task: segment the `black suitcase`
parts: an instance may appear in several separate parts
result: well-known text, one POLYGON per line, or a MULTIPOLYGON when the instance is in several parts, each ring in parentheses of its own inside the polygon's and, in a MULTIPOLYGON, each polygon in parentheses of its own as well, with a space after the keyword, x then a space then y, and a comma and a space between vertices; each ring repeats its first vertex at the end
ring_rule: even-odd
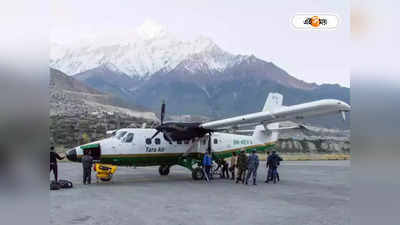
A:
POLYGON ((51 181, 50 186, 50 190, 59 190, 60 188, 60 184, 54 181, 51 181))
POLYGON ((67 180, 59 180, 60 188, 72 188, 73 186, 72 182, 67 180))

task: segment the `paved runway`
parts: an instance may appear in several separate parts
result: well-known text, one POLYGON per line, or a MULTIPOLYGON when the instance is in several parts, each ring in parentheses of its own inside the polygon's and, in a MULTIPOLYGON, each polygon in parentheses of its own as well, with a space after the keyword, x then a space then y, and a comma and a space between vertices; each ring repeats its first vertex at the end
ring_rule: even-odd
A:
POLYGON ((93 185, 81 185, 82 170, 81 165, 76 163, 59 163, 59 176, 70 180, 75 184, 74 188, 55 191, 50 191, 50 224, 99 224, 114 225, 121 224, 156 225, 160 224, 183 225, 189 224, 214 225, 254 225, 258 224, 289 225, 345 225, 350 224, 349 212, 350 178, 350 161, 332 161, 300 162, 282 162, 279 169, 281 182, 277 184, 264 184, 266 172, 263 162, 258 169, 258 186, 235 184, 230 180, 215 179, 211 184, 207 184, 203 181, 192 181, 190 170, 177 166, 171 168, 170 176, 162 177, 158 175, 158 167, 126 168, 119 167, 111 183, 95 184, 94 173, 92 173, 93 185))

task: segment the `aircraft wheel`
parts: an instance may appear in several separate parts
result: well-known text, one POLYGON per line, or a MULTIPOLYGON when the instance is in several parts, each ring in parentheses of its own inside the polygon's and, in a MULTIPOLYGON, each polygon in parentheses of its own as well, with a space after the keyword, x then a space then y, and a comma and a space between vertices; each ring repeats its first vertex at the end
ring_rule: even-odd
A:
POLYGON ((192 178, 195 180, 199 180, 203 179, 204 175, 202 168, 198 167, 194 169, 193 168, 192 174, 192 178))
POLYGON ((170 166, 166 165, 161 165, 159 168, 159 173, 161 176, 165 176, 169 174, 170 168, 170 166))

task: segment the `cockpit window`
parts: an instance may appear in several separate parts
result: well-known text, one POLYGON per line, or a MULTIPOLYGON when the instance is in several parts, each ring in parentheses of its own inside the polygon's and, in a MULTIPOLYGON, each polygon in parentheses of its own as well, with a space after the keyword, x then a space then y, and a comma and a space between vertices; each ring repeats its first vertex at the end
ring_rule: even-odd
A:
POLYGON ((128 132, 126 131, 124 131, 119 133, 115 136, 117 137, 115 138, 120 139, 128 132))
POLYGON ((123 140, 123 142, 129 143, 132 142, 134 135, 133 133, 130 133, 127 135, 126 136, 123 140))

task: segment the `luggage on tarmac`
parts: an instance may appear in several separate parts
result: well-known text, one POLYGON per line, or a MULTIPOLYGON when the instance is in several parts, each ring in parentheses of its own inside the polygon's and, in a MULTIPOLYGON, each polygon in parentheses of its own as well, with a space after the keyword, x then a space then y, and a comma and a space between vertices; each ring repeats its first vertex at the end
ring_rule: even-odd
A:
POLYGON ((59 180, 59 184, 61 188, 72 188, 73 186, 72 182, 67 180, 59 180))
POLYGON ((55 182, 56 181, 51 181, 50 186, 50 190, 59 190, 61 188, 59 183, 55 182))
POLYGON ((60 180, 57 182, 53 180, 53 181, 50 182, 50 190, 56 190, 63 189, 72 188, 73 186, 72 182, 67 180, 60 180))

